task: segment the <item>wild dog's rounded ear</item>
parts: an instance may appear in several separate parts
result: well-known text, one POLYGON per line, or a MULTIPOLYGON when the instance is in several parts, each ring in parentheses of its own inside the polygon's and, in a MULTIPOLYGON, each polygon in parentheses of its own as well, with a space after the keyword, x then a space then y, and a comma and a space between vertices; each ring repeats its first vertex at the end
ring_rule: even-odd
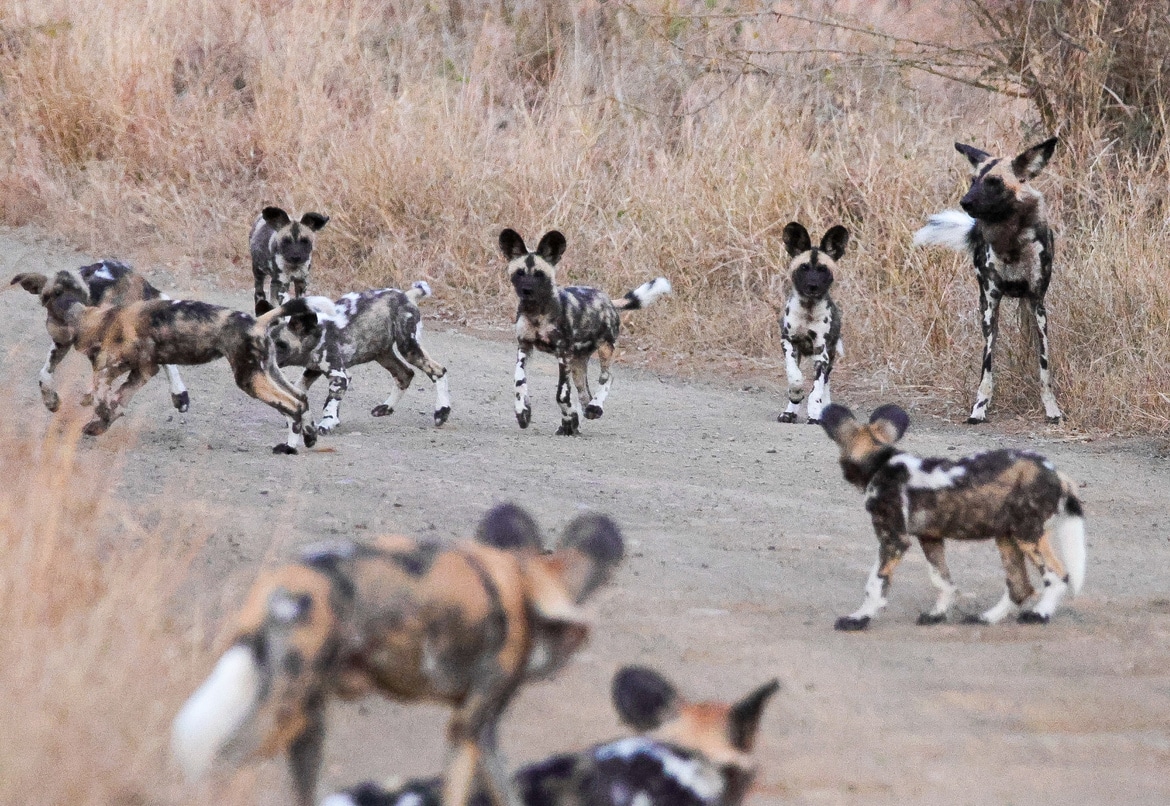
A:
POLYGON ((508 260, 512 260, 518 257, 528 254, 528 251, 521 236, 515 231, 509 228, 505 228, 500 234, 498 240, 499 248, 508 260))
POLYGON ((967 157, 972 166, 977 166, 992 156, 988 153, 972 146, 956 142, 954 146, 957 151, 967 157))
POLYGON ((807 231, 804 226, 796 222, 790 222, 785 227, 783 233, 783 239, 787 252, 791 258, 808 251, 812 248, 811 239, 807 231))
POLYGON ((1052 156, 1060 138, 1054 137, 1029 148, 1014 158, 1011 164, 1012 170, 1016 177, 1024 181, 1030 180, 1040 173, 1052 156))
POLYGON ((638 666, 625 666, 615 674, 612 684, 612 697, 615 708, 622 722, 639 731, 647 731, 657 729, 675 712, 679 697, 673 685, 655 670, 638 666))
POLYGON ((313 212, 307 212, 300 218, 300 223, 313 231, 318 231, 324 227, 330 220, 329 216, 313 212))
POLYGON ((728 714, 729 738, 734 747, 744 752, 750 752, 753 746, 764 707, 768 701, 780 688, 779 679, 773 679, 757 689, 734 705, 728 714))
POLYGON ((316 313, 309 313, 296 315, 290 318, 287 325, 289 331, 299 336, 303 336, 313 332, 318 328, 318 317, 316 313))
POLYGON ((255 316, 261 316, 273 310, 275 306, 274 306, 266 299, 256 300, 255 307, 255 316))
POLYGON ((842 426, 847 423, 855 423, 855 419, 852 413, 847 407, 837 404, 830 404, 822 410, 820 422, 823 428, 830 438, 839 441, 842 426))
POLYGON ((886 441, 890 443, 895 442, 903 436, 909 425, 909 416, 902 408, 894 404, 885 404, 872 412, 869 423, 873 425, 881 425, 885 431, 886 441))
POLYGON ((555 266, 559 261, 567 247, 567 242, 565 236, 560 232, 556 230, 551 230, 544 235, 538 245, 536 253, 548 263, 555 266))
POLYGON ((261 216, 266 223, 274 229, 280 229, 292 222, 289 216, 281 207, 269 206, 262 210, 261 216))
POLYGON ((574 550, 584 556, 587 562, 574 564, 577 568, 566 567, 566 582, 575 602, 581 603, 598 587, 606 582, 623 557, 624 547, 620 529, 612 519, 603 515, 591 513, 579 516, 565 527, 557 551, 574 550))
POLYGON ((525 510, 516 504, 508 502, 496 506, 487 512, 476 528, 475 541, 504 550, 527 550, 540 551, 543 547, 540 529, 533 517, 525 510))
POLYGON ((839 260, 843 255, 849 239, 849 232, 843 225, 836 225, 828 230, 823 237, 819 248, 835 261, 839 260))
POLYGON ((40 294, 44 287, 48 283, 48 279, 45 275, 34 273, 19 273, 12 278, 9 284, 14 285, 19 284, 23 289, 32 294, 40 294))

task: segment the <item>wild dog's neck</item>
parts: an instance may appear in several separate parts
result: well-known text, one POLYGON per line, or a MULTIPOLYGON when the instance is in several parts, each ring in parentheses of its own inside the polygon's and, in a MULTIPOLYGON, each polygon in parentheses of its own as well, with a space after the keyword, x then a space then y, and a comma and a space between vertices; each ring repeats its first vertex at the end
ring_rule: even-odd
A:
POLYGON ((840 462, 846 481, 862 489, 866 488, 874 476, 896 456, 903 453, 892 445, 888 445, 866 456, 863 460, 859 461, 842 457, 840 462))
POLYGON ((1019 236, 1023 230, 1035 227, 1045 221, 1045 213, 1043 199, 1037 195, 1022 203, 1008 216, 1002 220, 990 221, 983 219, 976 219, 985 240, 1002 260, 1011 263, 1018 259, 1019 246, 1025 242, 1019 236))
POLYGON ((518 304, 518 315, 534 318, 538 317, 557 318, 561 312, 562 304, 560 299, 561 289, 554 287, 552 293, 549 297, 521 298, 518 304))

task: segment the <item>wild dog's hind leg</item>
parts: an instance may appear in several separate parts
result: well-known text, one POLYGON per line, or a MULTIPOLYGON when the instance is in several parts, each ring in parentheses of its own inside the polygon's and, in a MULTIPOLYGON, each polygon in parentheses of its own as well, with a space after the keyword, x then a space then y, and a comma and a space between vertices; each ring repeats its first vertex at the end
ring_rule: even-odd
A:
POLYGON ((329 384, 327 396, 322 412, 322 417, 317 426, 318 433, 327 434, 340 424, 339 409, 340 403, 348 389, 350 379, 344 367, 332 367, 329 372, 329 384))
POLYGON ((785 411, 779 415, 778 422, 789 423, 795 423, 800 403, 804 400, 803 376, 799 367, 800 357, 791 341, 785 337, 782 342, 785 359, 785 364, 788 387, 787 393, 789 402, 785 411))
POLYGON ((434 412, 435 426, 442 426, 450 416, 451 408, 447 372, 445 367, 432 359, 417 340, 411 340, 402 352, 402 357, 427 375, 435 386, 436 398, 434 412))
POLYGON ((600 365, 599 384, 597 392, 586 407, 584 412, 586 419, 599 419, 603 414, 604 404, 610 390, 612 381, 611 368, 615 352, 614 344, 603 342, 598 346, 597 353, 600 365))
POLYGON ((532 342, 519 342, 515 372, 515 412, 519 426, 523 429, 529 426, 531 419, 531 406, 527 388, 526 365, 534 346, 532 342))
POLYGON ((994 390, 993 359, 998 327, 998 312, 1002 293, 995 286, 981 282, 980 287, 981 328, 985 343, 982 360, 980 382, 975 403, 967 424, 980 424, 986 421, 988 407, 994 390))
POLYGON ((939 592, 934 606, 928 611, 919 615, 918 624, 929 625, 941 623, 945 621, 956 596, 957 588, 952 582, 945 558, 944 541, 940 539, 932 539, 919 537, 919 541, 927 559, 931 583, 939 592))
POLYGON ((1044 587, 1040 598, 1032 608, 1022 611, 1018 620, 1022 623, 1047 623, 1055 611, 1068 587, 1068 576, 1063 564, 1053 550, 1046 530, 1039 540, 1035 542, 1020 540, 1019 545, 1023 552, 1040 571, 1044 587))
POLYGON ((413 380, 414 374, 413 370, 403 362, 394 354, 378 358, 378 363, 394 377, 396 384, 384 402, 371 410, 371 415, 377 417, 387 416, 393 413, 394 409, 413 380))
POLYGON ((1049 369, 1049 346, 1046 311, 1043 299, 1028 298, 1028 302, 1037 327, 1039 338, 1039 358, 1041 393, 1047 422, 1051 424, 1059 424, 1062 418, 1062 413, 1056 401, 1051 383, 1049 369))
POLYGON ((38 382, 43 403, 50 412, 56 412, 60 405, 60 398, 55 389, 55 379, 53 374, 70 349, 70 345, 53 344, 47 357, 46 362, 39 373, 38 382))
POLYGON ((835 629, 845 631, 853 631, 865 629, 871 620, 887 603, 886 596, 890 587, 893 573, 910 544, 899 534, 887 532, 879 535, 879 555, 865 586, 866 597, 860 608, 850 615, 838 618, 835 624, 835 629))
POLYGON ((558 358, 558 380, 556 394, 556 399, 560 407, 562 418, 561 425, 556 432, 557 435, 571 436, 579 433, 579 418, 572 405, 571 398, 570 371, 569 363, 572 359, 563 356, 558 358))
POLYGON ((325 732, 323 706, 318 703, 307 705, 308 725, 297 738, 293 740, 289 747, 288 754, 289 768, 296 796, 296 806, 311 806, 315 803, 317 784, 322 758, 322 754, 325 732))
POLYGON ((995 624, 1015 610, 1034 593, 1034 589, 1029 579, 1020 545, 1012 538, 996 538, 996 545, 1000 552, 1006 576, 1006 589, 999 602, 991 608, 978 615, 969 617, 967 621, 975 623, 995 624))

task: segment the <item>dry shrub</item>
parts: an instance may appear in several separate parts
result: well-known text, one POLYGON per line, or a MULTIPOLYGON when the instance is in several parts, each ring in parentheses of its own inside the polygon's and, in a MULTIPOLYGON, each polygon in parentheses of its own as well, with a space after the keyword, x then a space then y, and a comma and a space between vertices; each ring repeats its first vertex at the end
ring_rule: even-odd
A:
MULTIPOLYGON (((318 240, 317 287, 330 293, 427 279, 437 290, 429 311, 503 325, 514 306, 494 242, 501 227, 512 226, 534 242, 547 228, 562 228, 570 241, 561 277, 621 292, 660 273, 673 279, 676 295, 628 322, 626 344, 697 368, 738 356, 782 378, 775 314, 765 297, 784 283, 783 225, 796 218, 817 234, 840 222, 854 234, 836 293, 844 308, 847 351, 836 394, 849 401, 851 381, 961 417, 973 396, 980 351, 974 278, 968 262, 937 251, 910 251, 908 239, 929 213, 954 205, 966 181, 965 163, 950 147, 955 139, 1013 154, 1050 129, 1031 103, 925 75, 934 71, 986 85, 979 71, 1005 61, 995 42, 974 42, 970 2, 864 2, 710 3, 705 0, 557 3, 540 0, 446 0, 233 3, 228 0, 44 0, 11 4, 3 25, 0 77, 7 103, 0 129, 17 147, 4 154, 12 183, 0 182, 0 212, 14 217, 12 198, 27 193, 37 204, 18 214, 59 230, 100 254, 155 255, 246 286, 246 232, 261 205, 321 210, 334 218, 318 240)), ((1158 301, 1159 262, 1170 245, 1162 204, 1167 172, 1166 144, 1123 158, 1107 141, 1072 139, 1038 183, 1048 195, 1059 234, 1057 272, 1050 299, 1057 394, 1073 425, 1121 431, 1170 431, 1166 330, 1150 330, 1167 316, 1158 301)), ((1035 363, 1006 315, 995 414, 1039 415, 1035 363)))
MULTIPOLYGON (((86 455, 77 448, 81 420, 51 430, 43 440, 18 433, 10 422, 0 434, 0 475, 7 480, 0 492, 0 658, 0 748, 0 802, 87 805, 178 803, 184 793, 166 759, 169 721, 207 663, 188 630, 174 624, 172 595, 186 577, 188 561, 200 543, 190 539, 190 524, 163 519, 158 527, 147 529, 110 494, 117 477, 104 457, 86 455)), ((242 802, 240 785, 221 802, 242 802)))

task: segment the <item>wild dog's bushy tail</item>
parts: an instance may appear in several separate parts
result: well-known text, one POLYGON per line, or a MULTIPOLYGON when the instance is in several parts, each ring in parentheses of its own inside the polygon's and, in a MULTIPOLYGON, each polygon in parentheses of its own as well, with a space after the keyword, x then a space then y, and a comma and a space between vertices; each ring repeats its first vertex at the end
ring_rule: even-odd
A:
POLYGON ((316 315, 319 322, 339 320, 341 315, 332 299, 321 296, 306 296, 292 299, 275 308, 270 309, 256 318, 256 325, 265 332, 282 318, 301 315, 312 314, 316 315))
POLYGON ((622 310, 636 310, 647 307, 661 297, 672 293, 672 287, 669 281, 662 276, 652 281, 648 282, 629 292, 614 302, 616 308, 622 310))
POLYGON ((976 224, 976 220, 961 210, 947 210, 930 216, 926 225, 914 234, 912 244, 915 246, 932 245, 942 246, 960 252, 968 251, 970 244, 969 237, 976 224))
POLYGON ((1061 493, 1057 511, 1052 520, 1051 531, 1055 545, 1069 575, 1069 581, 1074 593, 1079 593, 1084 581, 1086 570, 1086 549, 1083 507, 1075 492, 1077 483, 1060 473, 1061 493))
POLYGON ((406 296, 411 303, 417 304, 421 299, 432 296, 432 290, 428 283, 420 280, 421 281, 415 281, 405 293, 406 296))

